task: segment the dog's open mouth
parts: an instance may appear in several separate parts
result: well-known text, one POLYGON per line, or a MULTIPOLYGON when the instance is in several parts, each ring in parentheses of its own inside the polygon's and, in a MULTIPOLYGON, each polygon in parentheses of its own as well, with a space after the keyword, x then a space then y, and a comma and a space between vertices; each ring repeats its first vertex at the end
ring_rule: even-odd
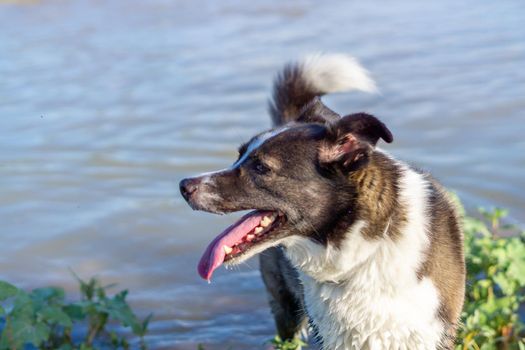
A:
POLYGON ((203 279, 210 280, 213 273, 220 265, 233 259, 241 256, 259 244, 269 240, 272 232, 277 228, 286 220, 282 213, 275 211, 269 211, 255 210, 246 215, 225 230, 209 244, 200 261, 198 267, 198 272, 203 279))

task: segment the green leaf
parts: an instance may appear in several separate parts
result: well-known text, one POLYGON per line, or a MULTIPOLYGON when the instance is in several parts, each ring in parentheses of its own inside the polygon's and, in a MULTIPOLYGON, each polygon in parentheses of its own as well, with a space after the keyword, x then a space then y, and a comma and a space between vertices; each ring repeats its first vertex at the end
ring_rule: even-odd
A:
POLYGON ((125 326, 131 326, 132 330, 134 334, 141 334, 142 327, 141 323, 133 312, 128 304, 126 303, 125 298, 127 291, 118 294, 113 298, 108 300, 107 305, 100 305, 97 309, 102 312, 106 312, 112 319, 119 321, 125 326))
POLYGON ((0 349, 4 350, 5 349, 18 349, 22 348, 24 344, 24 340, 13 336, 12 323, 10 318, 6 318, 6 322, 0 338, 0 349))
POLYGON ((512 295, 514 292, 514 287, 515 285, 512 280, 508 279, 506 275, 502 273, 499 273, 494 276, 494 280, 501 289, 504 294, 507 295, 512 295))
POLYGON ((39 318, 45 317, 49 311, 44 312, 42 311, 52 307, 56 307, 60 308, 63 302, 64 298, 64 292, 61 288, 51 287, 47 287, 43 288, 38 288, 31 291, 28 295, 32 302, 34 312, 38 315, 39 318))
POLYGON ((3 281, 0 281, 0 301, 6 300, 8 298, 12 297, 17 294, 18 290, 18 288, 17 288, 11 284, 8 283, 3 281))
POLYGON ((307 345, 306 343, 301 340, 297 338, 295 338, 291 340, 284 340, 284 341, 277 335, 268 343, 272 344, 275 350, 294 350, 299 349, 302 347, 306 347, 307 345))
POLYGON ((142 321, 141 326, 141 331, 139 335, 142 336, 143 336, 147 333, 149 324, 153 316, 153 314, 150 314, 142 321))
POLYGON ((40 346, 41 343, 48 340, 51 330, 45 323, 35 323, 35 320, 23 314, 18 316, 8 318, 0 343, 0 348, 4 348, 7 344, 7 348, 22 348, 24 344, 31 344, 36 347, 40 346))
POLYGON ((34 312, 34 306, 33 301, 27 293, 21 290, 19 290, 14 299, 13 308, 10 314, 16 316, 25 315, 28 317, 32 316, 34 312))
POLYGON ((525 261, 523 260, 514 260, 509 267, 507 274, 511 277, 515 279, 522 287, 525 286, 525 261))
POLYGON ((53 301, 56 302, 64 300, 64 298, 65 294, 63 289, 62 288, 54 287, 46 287, 44 288, 39 288, 35 289, 31 292, 31 296, 35 299, 39 299, 40 300, 49 302, 53 301))
POLYGON ((39 312, 39 314, 47 323, 56 324, 68 328, 73 326, 72 320, 67 313, 63 311, 61 307, 55 306, 48 306, 39 312))
POLYGON ((73 346, 69 344, 64 344, 60 346, 57 350, 74 350, 73 346))
POLYGON ((85 319, 86 315, 85 311, 83 306, 78 304, 70 304, 63 307, 64 312, 72 319, 77 320, 81 320, 85 319))

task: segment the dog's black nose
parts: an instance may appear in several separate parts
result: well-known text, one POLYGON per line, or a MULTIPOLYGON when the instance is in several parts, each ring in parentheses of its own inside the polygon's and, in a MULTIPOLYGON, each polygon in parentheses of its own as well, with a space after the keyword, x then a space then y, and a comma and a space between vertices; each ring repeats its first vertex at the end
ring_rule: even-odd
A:
POLYGON ((197 190, 199 182, 197 179, 191 178, 187 178, 189 179, 184 179, 180 181, 179 188, 180 186, 180 192, 187 202, 188 201, 193 193, 197 190))

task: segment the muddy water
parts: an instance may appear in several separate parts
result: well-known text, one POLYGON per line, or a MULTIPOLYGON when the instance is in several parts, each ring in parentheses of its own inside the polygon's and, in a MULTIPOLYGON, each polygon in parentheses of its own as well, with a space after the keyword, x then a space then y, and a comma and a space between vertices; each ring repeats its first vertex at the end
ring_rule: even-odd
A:
POLYGON ((525 223, 525 156, 525 9, 522 1, 442 1, 424 5, 419 1, 399 1, 395 3, 333 1, 329 7, 318 2, 241 1, 92 1, 48 1, 0 6, 0 277, 28 287, 45 284, 59 284, 72 291, 76 288, 68 267, 85 277, 93 275, 131 290, 131 300, 143 315, 152 310, 156 315, 149 341, 153 349, 195 349, 197 343, 205 343, 207 349, 259 349, 274 329, 254 260, 234 271, 219 270, 210 286, 197 277, 195 266, 207 242, 234 218, 191 212, 178 195, 177 182, 185 176, 224 167, 234 161, 236 145, 270 125, 265 104, 274 71, 286 60, 314 51, 350 52, 359 57, 377 79, 382 94, 373 97, 362 94, 329 96, 324 101, 339 113, 365 110, 378 115, 390 126, 397 140, 386 148, 395 155, 433 172, 444 183, 457 191, 470 207, 492 204, 510 208, 513 222, 525 223))

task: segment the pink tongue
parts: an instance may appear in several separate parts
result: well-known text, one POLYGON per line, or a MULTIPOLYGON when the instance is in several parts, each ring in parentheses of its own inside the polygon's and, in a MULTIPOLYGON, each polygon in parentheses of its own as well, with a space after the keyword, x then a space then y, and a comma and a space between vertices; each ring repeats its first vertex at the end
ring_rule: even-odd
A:
POLYGON ((204 279, 209 281, 215 269, 216 269, 224 262, 225 254, 223 247, 225 245, 231 247, 237 243, 241 242, 243 237, 257 227, 264 216, 271 214, 271 212, 253 211, 243 217, 225 230, 210 243, 200 260, 198 267, 198 274, 204 279))

